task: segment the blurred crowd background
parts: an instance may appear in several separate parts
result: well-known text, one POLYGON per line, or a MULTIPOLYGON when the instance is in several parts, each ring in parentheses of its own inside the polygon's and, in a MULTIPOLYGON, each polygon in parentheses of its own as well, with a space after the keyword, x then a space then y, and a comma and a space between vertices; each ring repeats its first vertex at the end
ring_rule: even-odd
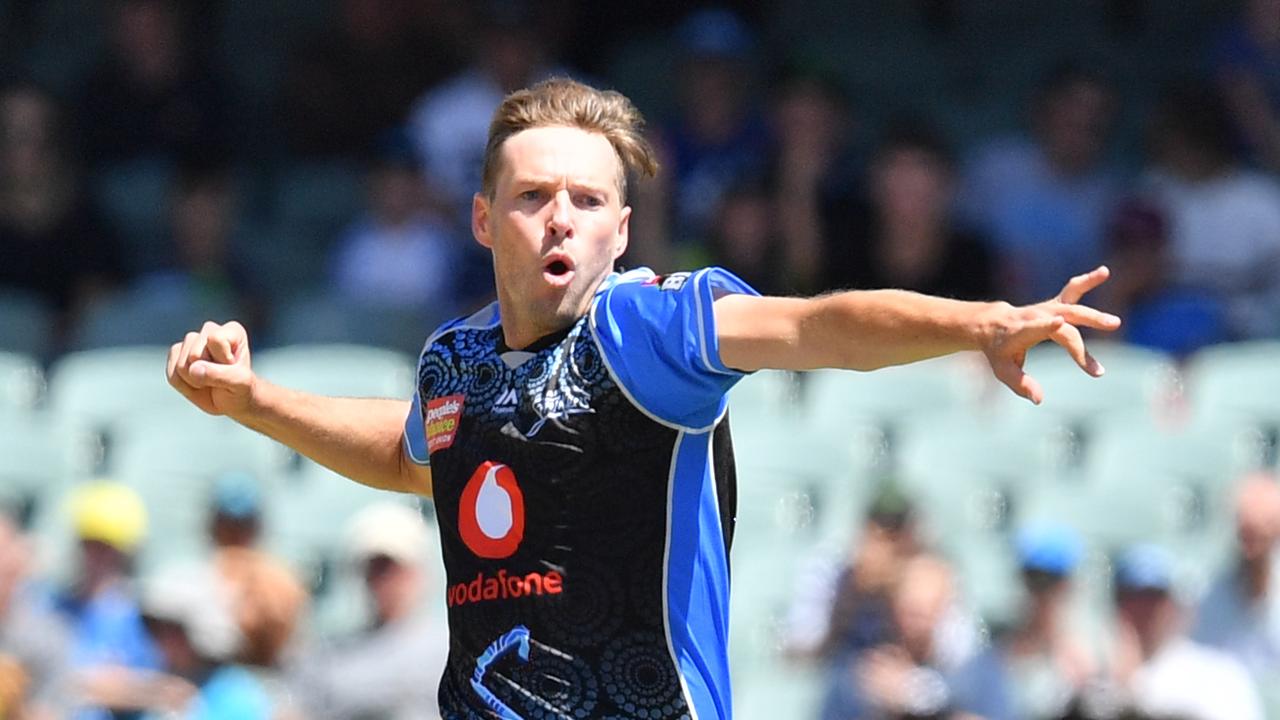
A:
POLYGON ((1114 276, 1091 301, 1126 318, 1118 337, 1095 343, 1108 375, 1091 383, 1054 352, 1029 359, 1049 398, 1034 411, 1011 399, 967 356, 877 373, 756 373, 733 392, 740 482, 731 646, 738 717, 1280 718, 1280 460, 1280 0, 1161 0, 655 3, 398 0, 0 0, 0 626, 0 717, 431 718, 435 683, 447 644, 431 506, 353 486, 251 432, 199 415, 162 383, 163 348, 208 319, 241 319, 254 341, 256 369, 276 381, 323 393, 408 397, 415 353, 434 324, 492 299, 492 268, 468 229, 488 120, 504 92, 558 74, 626 92, 645 114, 664 167, 658 179, 636 185, 629 265, 667 272, 720 263, 770 294, 891 286, 967 299, 1044 300, 1074 274, 1107 262, 1114 276))

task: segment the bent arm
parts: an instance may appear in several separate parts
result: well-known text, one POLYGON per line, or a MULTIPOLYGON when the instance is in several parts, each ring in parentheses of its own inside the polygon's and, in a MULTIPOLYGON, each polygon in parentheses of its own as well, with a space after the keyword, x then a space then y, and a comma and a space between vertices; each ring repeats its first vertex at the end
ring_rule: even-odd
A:
POLYGON ((410 411, 410 401, 386 399, 329 397, 288 389, 257 378, 249 408, 231 417, 240 424, 266 435, 339 474, 374 488, 426 496, 432 495, 430 467, 415 464, 407 457, 402 441, 405 418, 410 411))

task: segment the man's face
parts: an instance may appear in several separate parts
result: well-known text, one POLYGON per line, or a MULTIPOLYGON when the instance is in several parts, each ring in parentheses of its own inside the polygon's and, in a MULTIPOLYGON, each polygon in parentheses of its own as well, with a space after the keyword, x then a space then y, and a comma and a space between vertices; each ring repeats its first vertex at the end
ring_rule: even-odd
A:
POLYGON ((506 339, 515 347, 522 347, 538 338, 569 326, 585 314, 596 289, 614 267, 614 262, 626 250, 630 209, 622 206, 618 188, 619 159, 605 136, 572 127, 550 126, 527 129, 507 139, 501 147, 492 199, 478 193, 473 201, 473 231, 478 241, 493 251, 496 282, 504 319, 504 329, 517 335, 506 339))

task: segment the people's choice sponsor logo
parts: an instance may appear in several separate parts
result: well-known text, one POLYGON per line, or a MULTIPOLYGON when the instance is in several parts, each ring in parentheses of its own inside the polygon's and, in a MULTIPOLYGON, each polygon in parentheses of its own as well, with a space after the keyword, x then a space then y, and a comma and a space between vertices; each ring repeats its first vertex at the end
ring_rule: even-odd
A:
POLYGON ((425 420, 425 429, 429 452, 434 452, 450 447, 454 443, 463 412, 465 397, 462 393, 432 399, 428 402, 425 420))
POLYGON ((459 506, 458 526, 463 542, 478 558, 499 559, 510 557, 517 549, 523 537, 525 524, 523 495, 512 470, 504 464, 487 461, 476 469, 463 490, 459 506))

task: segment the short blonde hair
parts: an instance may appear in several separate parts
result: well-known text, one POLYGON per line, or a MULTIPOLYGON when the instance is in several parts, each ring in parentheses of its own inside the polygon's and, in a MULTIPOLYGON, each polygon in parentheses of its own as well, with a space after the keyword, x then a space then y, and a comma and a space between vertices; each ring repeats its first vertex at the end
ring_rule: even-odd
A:
POLYGON ((610 142, 620 162, 617 184, 621 202, 625 203, 628 173, 652 177, 657 173, 659 167, 654 150, 642 134, 644 118, 627 97, 615 91, 603 91, 567 78, 554 78, 508 94, 495 113, 491 122, 483 161, 482 190, 490 199, 494 196, 501 146, 507 139, 524 130, 543 126, 567 126, 601 134, 610 142))

